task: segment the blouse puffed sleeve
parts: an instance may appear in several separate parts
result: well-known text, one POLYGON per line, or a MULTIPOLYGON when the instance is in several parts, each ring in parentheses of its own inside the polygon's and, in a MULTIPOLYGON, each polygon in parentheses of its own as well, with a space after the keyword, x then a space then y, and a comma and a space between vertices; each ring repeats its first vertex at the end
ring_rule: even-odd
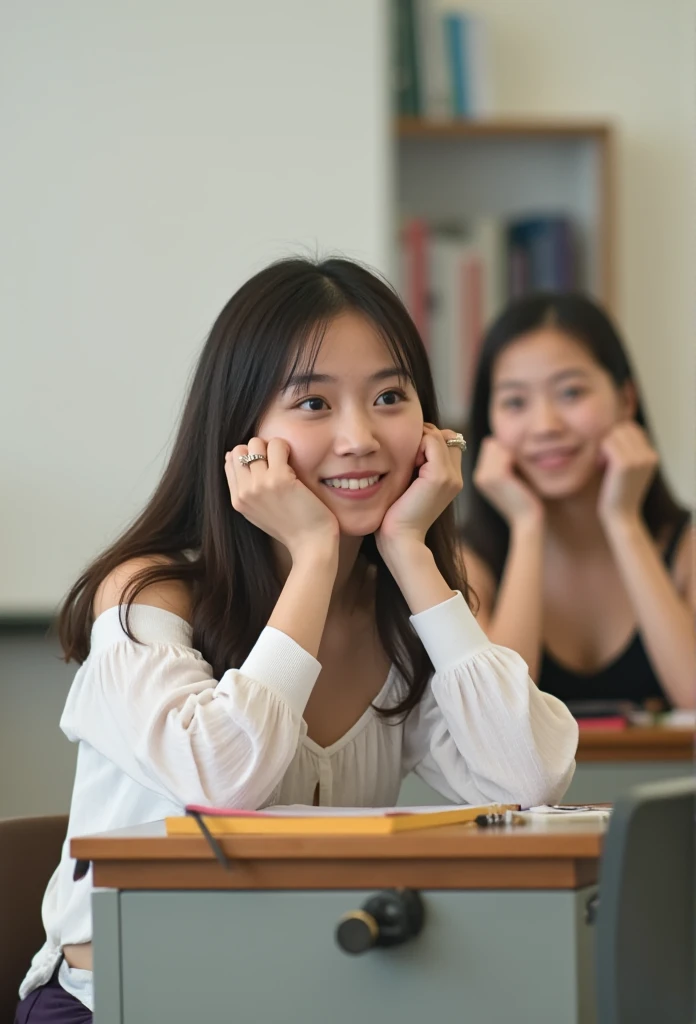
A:
POLYGON ((89 744, 139 784, 184 806, 189 803, 251 809, 262 806, 284 775, 306 730, 302 715, 321 668, 320 663, 284 633, 267 626, 241 667, 226 671, 219 680, 214 679, 211 667, 191 645, 191 628, 182 618, 158 608, 133 604, 129 625, 138 642, 131 641, 123 629, 118 607, 107 610, 94 623, 89 657, 75 676, 60 725, 69 739, 89 744))
POLYGON ((529 676, 525 662, 515 651, 491 643, 476 621, 460 592, 449 600, 411 617, 411 622, 424 645, 435 669, 421 703, 405 721, 403 774, 413 771, 443 796, 458 803, 518 803, 524 807, 559 801, 568 786, 574 772, 579 727, 563 703, 538 689, 529 676))

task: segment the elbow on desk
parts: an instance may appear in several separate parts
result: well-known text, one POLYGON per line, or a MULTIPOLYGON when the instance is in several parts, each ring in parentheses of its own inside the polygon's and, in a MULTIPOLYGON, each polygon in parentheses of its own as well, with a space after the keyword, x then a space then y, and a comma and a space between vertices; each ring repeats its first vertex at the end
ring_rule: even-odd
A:
POLYGON ((536 781, 523 786, 515 795, 511 802, 519 803, 522 808, 559 803, 562 799, 570 786, 575 772, 576 764, 574 757, 570 763, 560 775, 540 774, 536 781))

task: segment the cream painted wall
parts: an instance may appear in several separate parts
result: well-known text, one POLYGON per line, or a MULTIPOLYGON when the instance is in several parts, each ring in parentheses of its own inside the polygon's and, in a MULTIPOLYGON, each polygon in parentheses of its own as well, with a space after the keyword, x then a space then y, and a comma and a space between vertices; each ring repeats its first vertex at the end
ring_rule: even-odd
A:
MULTIPOLYGON (((618 131, 616 178, 617 249, 616 254, 616 311, 631 349, 669 479, 682 500, 696 500, 696 346, 694 342, 694 289, 696 279, 696 4, 693 0, 469 0, 461 5, 485 15, 490 25, 496 113, 524 116, 594 117, 613 121, 618 131)), ((452 6, 451 0, 442 0, 442 6, 452 6)))
POLYGON ((0 614, 50 613, 82 569, 140 511, 161 473, 192 367, 215 316, 240 284, 269 261, 291 253, 343 253, 384 268, 390 239, 388 54, 386 0, 202 0, 140 0, 95 4, 88 0, 5 0, 0 5, 0 225, 0 523, 0 614))

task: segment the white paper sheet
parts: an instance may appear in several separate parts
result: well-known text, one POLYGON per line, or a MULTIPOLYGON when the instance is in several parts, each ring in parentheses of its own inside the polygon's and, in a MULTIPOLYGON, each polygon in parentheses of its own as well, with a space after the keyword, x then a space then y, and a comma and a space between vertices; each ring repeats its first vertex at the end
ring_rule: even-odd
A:
MULTIPOLYGON (((447 811, 451 812, 458 809, 457 805, 448 804, 444 805, 381 807, 333 807, 296 804, 292 805, 280 805, 264 808, 262 813, 287 817, 382 817, 389 814, 423 814, 447 811)), ((491 804, 480 807, 482 813, 489 810, 491 804)), ((471 805, 462 805, 468 809, 471 805)))
POLYGON ((597 819, 604 820, 610 818, 611 808, 597 805, 538 805, 522 813, 537 816, 553 817, 564 820, 586 820, 597 819))

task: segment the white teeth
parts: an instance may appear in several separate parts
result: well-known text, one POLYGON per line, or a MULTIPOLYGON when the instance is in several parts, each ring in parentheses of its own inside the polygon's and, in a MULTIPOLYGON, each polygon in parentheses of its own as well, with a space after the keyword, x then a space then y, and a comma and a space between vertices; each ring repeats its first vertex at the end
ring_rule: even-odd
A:
POLYGON ((349 479, 343 478, 331 478, 324 480, 324 483, 330 487, 344 489, 364 489, 377 483, 381 477, 377 474, 372 476, 360 479, 356 478, 349 479))

